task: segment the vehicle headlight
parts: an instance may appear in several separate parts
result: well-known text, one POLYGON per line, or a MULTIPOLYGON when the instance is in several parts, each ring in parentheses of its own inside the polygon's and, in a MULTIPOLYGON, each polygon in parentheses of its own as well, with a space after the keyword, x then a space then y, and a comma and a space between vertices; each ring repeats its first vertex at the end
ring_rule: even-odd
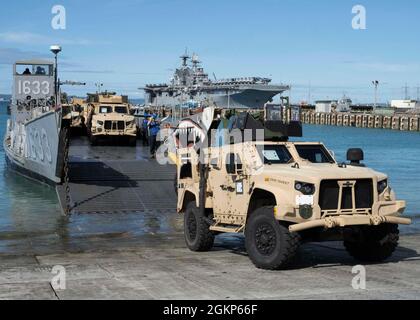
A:
POLYGON ((97 125, 99 126, 103 126, 104 122, 99 120, 97 120, 97 125))
POLYGON ((315 193, 315 186, 314 184, 297 181, 295 183, 295 189, 305 195, 311 195, 315 193))
POLYGON ((126 121, 126 126, 130 126, 134 125, 135 121, 133 120, 129 120, 131 121, 126 121))
POLYGON ((378 194, 382 194, 386 189, 388 186, 388 182, 386 178, 385 180, 379 181, 377 185, 378 194))

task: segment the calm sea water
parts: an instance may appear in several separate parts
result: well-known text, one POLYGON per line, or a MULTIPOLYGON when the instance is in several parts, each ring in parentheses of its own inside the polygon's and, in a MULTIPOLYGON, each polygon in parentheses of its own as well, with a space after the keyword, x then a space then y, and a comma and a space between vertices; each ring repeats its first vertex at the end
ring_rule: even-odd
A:
MULTIPOLYGON (((58 250, 87 250, 105 246, 105 243, 115 245, 119 240, 123 245, 130 241, 126 234, 138 236, 150 233, 147 226, 143 221, 144 217, 137 215, 128 215, 116 217, 112 215, 92 215, 86 216, 78 215, 67 218, 62 216, 54 189, 29 180, 11 172, 6 168, 3 146, 1 142, 0 147, 0 253, 10 253, 15 254, 19 252, 42 253, 54 252, 58 250), (107 237, 113 240, 106 242, 107 237)), ((323 141, 329 149, 333 150, 340 161, 345 161, 346 150, 351 147, 362 147, 365 152, 365 163, 375 169, 389 174, 391 184, 400 199, 404 199, 408 201, 407 215, 414 217, 420 213, 420 172, 419 168, 420 160, 420 133, 400 132, 384 130, 321 126, 308 126, 304 127, 304 140, 317 141, 323 141)), ((168 222, 157 217, 156 224, 162 223, 167 226, 160 229, 170 237, 170 232, 179 232, 183 227, 176 220, 168 222)), ((3 139, 6 126, 7 116, 5 103, 0 103, 0 135, 3 139)), ((418 232, 420 228, 418 222, 413 226, 401 228, 403 232, 418 232)), ((131 242, 139 243, 139 239, 134 237, 131 242)))

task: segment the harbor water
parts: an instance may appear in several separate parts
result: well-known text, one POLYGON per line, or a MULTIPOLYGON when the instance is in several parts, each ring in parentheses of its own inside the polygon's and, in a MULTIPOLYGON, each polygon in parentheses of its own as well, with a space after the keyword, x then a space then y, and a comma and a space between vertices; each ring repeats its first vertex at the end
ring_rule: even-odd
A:
MULTIPOLYGON (((118 215, 103 214, 63 216, 54 189, 22 177, 11 171, 6 166, 4 150, 1 143, 0 150, 0 253, 16 254, 21 253, 46 253, 72 250, 77 251, 99 249, 106 246, 141 245, 145 237, 149 237, 147 241, 170 241, 171 235, 182 232, 182 223, 175 213, 170 217, 153 217, 138 213, 118 215)), ((351 147, 362 147, 365 152, 365 163, 375 169, 389 174, 391 184, 400 199, 405 199, 408 204, 406 214, 414 218, 420 213, 420 202, 419 189, 420 171, 418 167, 420 156, 420 133, 344 127, 304 125, 304 139, 308 141, 323 141, 329 149, 334 151, 337 159, 341 162, 345 160, 346 150, 351 147)), ((3 139, 8 116, 6 110, 7 103, 0 102, 0 135, 3 139)), ((415 219, 413 225, 400 227, 403 233, 411 233, 419 231, 419 225, 415 219)))

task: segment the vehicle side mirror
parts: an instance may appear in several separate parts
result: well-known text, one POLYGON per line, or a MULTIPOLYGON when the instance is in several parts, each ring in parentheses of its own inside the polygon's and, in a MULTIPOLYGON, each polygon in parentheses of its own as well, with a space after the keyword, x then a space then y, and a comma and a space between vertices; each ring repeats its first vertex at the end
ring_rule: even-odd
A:
POLYGON ((352 165, 361 165, 360 161, 364 160, 364 154, 362 149, 358 148, 352 148, 347 150, 347 160, 351 162, 349 163, 352 165))

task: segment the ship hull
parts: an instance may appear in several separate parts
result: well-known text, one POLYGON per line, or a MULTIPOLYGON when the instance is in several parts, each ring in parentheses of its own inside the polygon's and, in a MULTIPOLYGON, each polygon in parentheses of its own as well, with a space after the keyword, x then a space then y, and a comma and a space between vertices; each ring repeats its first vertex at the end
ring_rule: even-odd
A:
POLYGON ((266 103, 271 101, 275 96, 285 91, 284 87, 271 89, 255 88, 250 87, 250 88, 227 90, 203 91, 198 94, 183 94, 173 98, 169 93, 164 91, 161 95, 146 99, 146 103, 153 106, 158 106, 173 107, 182 104, 182 103, 191 99, 198 102, 209 101, 221 107, 238 108, 263 108, 266 103))
POLYGON ((37 173, 28 168, 23 164, 18 162, 14 156, 10 154, 6 151, 6 156, 5 154, 6 162, 6 163, 9 169, 14 172, 25 177, 26 178, 52 186, 58 185, 56 184, 58 183, 45 177, 40 174, 37 173))
POLYGON ((209 96, 212 97, 214 102, 219 106, 234 108, 263 108, 266 103, 270 101, 273 97, 279 93, 278 91, 267 91, 252 89, 247 89, 240 92, 227 95, 213 95, 209 96))
POLYGON ((7 131, 4 141, 4 148, 8 165, 12 170, 29 178, 52 185, 61 183, 62 161, 62 156, 63 152, 58 151, 63 148, 64 143, 61 138, 59 120, 59 114, 53 111, 50 111, 26 123, 14 138, 15 142, 11 142, 11 131, 7 131))

